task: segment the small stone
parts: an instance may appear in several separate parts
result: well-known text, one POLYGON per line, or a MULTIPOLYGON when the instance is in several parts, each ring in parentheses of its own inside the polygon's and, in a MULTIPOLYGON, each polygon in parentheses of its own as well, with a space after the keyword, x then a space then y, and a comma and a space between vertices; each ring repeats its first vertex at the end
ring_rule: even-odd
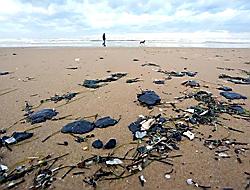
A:
POLYGON ((100 140, 99 139, 95 140, 92 144, 92 148, 93 147, 97 149, 101 149, 103 146, 103 142, 100 140))
POLYGON ((104 145, 104 149, 113 149, 116 145, 117 141, 116 143, 116 139, 111 139, 104 145))

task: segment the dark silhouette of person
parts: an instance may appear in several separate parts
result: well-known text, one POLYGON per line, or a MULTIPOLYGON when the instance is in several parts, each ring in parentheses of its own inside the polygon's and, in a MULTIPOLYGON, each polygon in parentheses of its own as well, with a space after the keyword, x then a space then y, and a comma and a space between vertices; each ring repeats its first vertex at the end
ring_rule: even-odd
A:
POLYGON ((106 36, 104 32, 102 37, 103 41, 103 44, 102 44, 105 48, 106 46, 106 36))

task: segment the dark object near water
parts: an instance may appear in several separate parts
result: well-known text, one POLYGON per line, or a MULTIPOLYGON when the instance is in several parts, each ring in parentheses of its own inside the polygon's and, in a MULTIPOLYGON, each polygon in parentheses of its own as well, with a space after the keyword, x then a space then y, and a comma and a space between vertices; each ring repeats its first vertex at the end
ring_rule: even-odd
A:
POLYGON ((234 99, 247 99, 247 97, 242 95, 238 93, 230 92, 221 92, 220 95, 221 95, 227 99, 233 100, 234 99))
POLYGON ((83 84, 81 85, 88 88, 98 88, 103 86, 107 84, 99 84, 101 81, 97 79, 95 80, 84 80, 83 84))
POLYGON ((112 73, 111 75, 104 79, 100 79, 88 80, 84 80, 83 84, 81 85, 87 88, 97 88, 101 87, 105 85, 107 85, 108 82, 111 82, 116 81, 123 77, 127 75, 127 73, 112 73))
POLYGON ((92 144, 93 147, 97 149, 99 149, 103 148, 103 142, 101 140, 97 139, 98 140, 95 140, 92 144))
POLYGON ((59 145, 68 146, 68 142, 66 141, 62 142, 64 143, 57 143, 57 145, 59 145))
POLYGON ((14 144, 25 140, 31 138, 33 135, 33 133, 23 132, 15 132, 10 136, 12 137, 4 136, 0 139, 1 144, 7 143, 7 144, 14 144), (8 138, 9 139, 11 138, 15 138, 13 139, 14 141, 11 140, 9 143, 8 142, 8 138))
POLYGON ((26 117, 26 120, 32 124, 44 122, 51 119, 59 113, 57 112, 53 109, 44 109, 36 112, 34 112, 30 114, 26 117))
MULTIPOLYGON (((69 101, 75 97, 78 93, 70 92, 62 95, 61 96, 56 94, 56 95, 50 98, 45 100, 45 101, 52 101, 56 103, 62 100, 64 100, 69 101)), ((43 102, 44 100, 40 101, 43 102)))
POLYGON ((197 72, 187 71, 184 72, 187 76, 192 77, 196 76, 197 72))
POLYGON ((84 120, 80 120, 76 121, 69 123, 62 128, 61 131, 62 133, 66 133, 81 134, 87 133, 91 131, 95 128, 94 124, 88 121, 84 120))
POLYGON ((144 66, 148 66, 161 67, 157 64, 153 63, 147 63, 140 65, 144 67, 144 66))
POLYGON ((115 148, 116 144, 116 139, 111 139, 104 145, 104 149, 111 149, 115 148))
POLYGON ((228 91, 232 91, 232 88, 226 86, 222 86, 216 89, 219 89, 217 90, 228 91))
POLYGON ((182 85, 193 87, 199 87, 200 86, 198 82, 194 80, 190 80, 183 82, 182 85))
POLYGON ((78 69, 78 67, 68 67, 65 69, 74 70, 78 69))
POLYGON ((97 128, 105 128, 109 126, 113 126, 117 124, 118 122, 118 121, 108 116, 106 117, 104 117, 97 120, 94 124, 97 128))
POLYGON ((0 75, 7 75, 11 73, 7 71, 0 71, 0 75))
POLYGON ((193 77, 197 75, 197 72, 189 71, 183 71, 179 72, 175 71, 168 71, 161 70, 157 71, 168 75, 170 76, 168 77, 182 77, 186 76, 193 77))
POLYGON ((100 80, 103 82, 109 82, 116 81, 123 77, 127 75, 127 73, 113 73, 105 79, 100 80))
POLYGON ((235 77, 228 75, 224 74, 220 74, 219 77, 219 78, 224 79, 228 81, 233 83, 238 84, 250 85, 250 78, 248 77, 249 78, 239 77, 235 77))
POLYGON ((139 78, 136 78, 132 79, 128 79, 127 78, 126 83, 131 83, 140 82, 142 80, 139 78))
POLYGON ((153 83, 158 84, 165 84, 165 80, 157 80, 157 79, 153 81, 153 83))
POLYGON ((140 94, 137 95, 138 101, 143 105, 149 106, 153 106, 159 104, 161 100, 161 99, 154 91, 148 90, 149 91, 144 91, 140 94))

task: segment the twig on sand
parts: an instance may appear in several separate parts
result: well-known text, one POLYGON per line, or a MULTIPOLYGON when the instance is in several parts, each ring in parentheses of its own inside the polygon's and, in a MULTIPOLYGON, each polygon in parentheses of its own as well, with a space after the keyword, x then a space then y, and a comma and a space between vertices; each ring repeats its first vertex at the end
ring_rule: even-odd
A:
POLYGON ((44 139, 40 142, 44 142, 43 143, 46 141, 50 138, 59 133, 61 131, 59 130, 55 132, 48 136, 44 139))
POLYGON ((11 90, 10 90, 6 92, 1 93, 0 96, 13 92, 19 89, 13 89, 11 90))

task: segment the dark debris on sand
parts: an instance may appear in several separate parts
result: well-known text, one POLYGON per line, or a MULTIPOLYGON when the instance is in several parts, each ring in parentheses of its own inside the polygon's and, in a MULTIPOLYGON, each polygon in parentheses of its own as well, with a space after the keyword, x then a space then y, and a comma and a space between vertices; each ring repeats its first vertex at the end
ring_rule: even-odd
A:
POLYGON ((111 75, 104 79, 96 79, 90 80, 88 79, 84 80, 82 86, 86 87, 87 88, 98 88, 106 85, 110 82, 116 81, 127 75, 127 73, 112 73, 111 75))

